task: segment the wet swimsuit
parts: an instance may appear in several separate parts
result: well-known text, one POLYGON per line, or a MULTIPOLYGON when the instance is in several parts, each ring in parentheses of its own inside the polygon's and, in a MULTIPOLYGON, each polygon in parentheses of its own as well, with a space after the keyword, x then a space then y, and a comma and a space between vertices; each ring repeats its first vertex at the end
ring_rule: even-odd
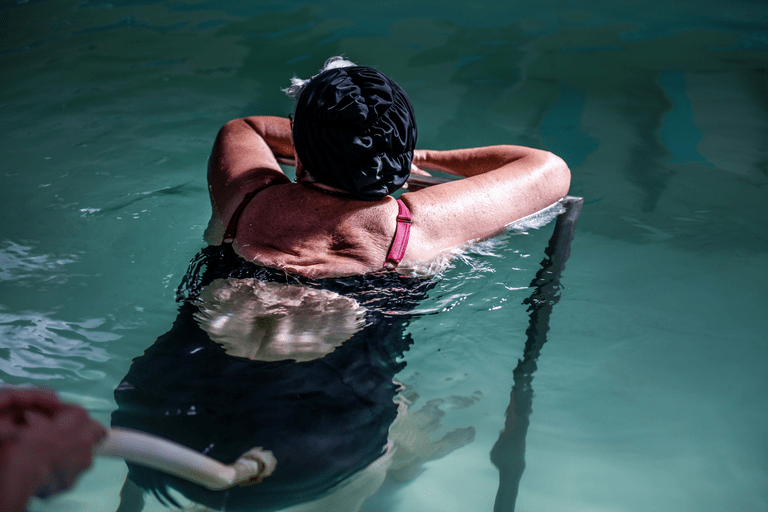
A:
POLYGON ((112 425, 141 430, 174 440, 228 464, 252 447, 261 446, 272 451, 279 461, 275 473, 260 484, 215 492, 158 471, 130 464, 129 477, 133 482, 168 502, 173 499, 167 488, 173 488, 191 500, 218 510, 260 512, 280 510, 321 496, 381 456, 386 451, 388 430, 397 416, 398 406, 394 399, 400 387, 393 378, 406 364, 402 357, 413 342, 407 328, 419 303, 426 298, 436 282, 385 271, 335 278, 313 279, 258 265, 239 257, 230 244, 204 247, 192 261, 176 293, 181 306, 173 326, 136 359, 114 394, 119 409, 112 414, 112 425), (229 355, 202 330, 195 319, 199 294, 211 281, 228 278, 257 280, 327 290, 353 299, 366 308, 364 327, 331 353, 312 361, 254 361, 229 355))
MULTIPOLYGON (((384 267, 388 270, 394 270, 403 258, 408 244, 412 219, 409 209, 401 199, 397 199, 399 210, 397 217, 397 224, 395 233, 391 247, 385 261, 384 267)), ((227 244, 233 243, 236 235, 237 226, 241 215, 246 206, 256 194, 265 189, 261 188, 246 195, 233 214, 228 225, 223 238, 223 242, 227 244)))

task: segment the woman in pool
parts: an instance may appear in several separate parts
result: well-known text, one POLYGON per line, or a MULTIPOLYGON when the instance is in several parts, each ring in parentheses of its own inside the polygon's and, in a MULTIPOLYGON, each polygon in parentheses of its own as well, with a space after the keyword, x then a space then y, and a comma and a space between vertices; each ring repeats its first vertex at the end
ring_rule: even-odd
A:
POLYGON ((449 248, 498 233, 510 223, 549 206, 566 195, 570 181, 570 170, 560 158, 546 151, 510 145, 443 151, 415 150, 417 132, 412 106, 405 92, 396 83, 375 69, 357 66, 338 57, 329 60, 319 74, 306 82, 294 78, 294 86, 286 91, 297 99, 293 119, 258 116, 229 121, 219 132, 209 162, 208 177, 213 213, 205 238, 211 246, 229 242, 241 258, 293 274, 315 278, 366 273, 431 259, 449 248), (425 174, 421 169, 440 171, 466 178, 403 194, 398 202, 390 194, 404 186, 411 172, 425 174), (290 183, 278 163, 296 162, 296 183, 290 183))
POLYGON ((205 235, 209 245, 194 258, 179 288, 180 311, 172 328, 136 359, 114 394, 119 409, 112 414, 112 425, 142 430, 169 438, 228 464, 256 445, 272 452, 278 462, 274 473, 257 485, 218 492, 131 464, 120 511, 140 510, 145 490, 172 503, 171 487, 195 502, 217 509, 269 511, 312 502, 316 509, 356 511, 364 498, 377 490, 389 469, 416 476, 419 463, 445 454, 474 439, 472 426, 450 432, 432 449, 399 448, 403 439, 423 439, 402 421, 405 405, 396 376, 406 364, 401 358, 413 341, 406 330, 415 309, 435 284, 435 280, 412 277, 403 269, 465 242, 494 235, 510 223, 553 204, 568 192, 569 172, 563 161, 547 152, 510 145, 451 151, 415 151, 416 129, 411 103, 400 87, 378 71, 333 58, 319 74, 308 81, 294 80, 295 111, 293 120, 273 117, 251 117, 228 122, 218 134, 209 163, 208 179, 214 213, 205 235), (404 186, 411 172, 423 173, 422 167, 455 174, 466 178, 406 193, 397 201, 389 195, 404 186), (278 163, 295 163, 298 183, 290 183, 278 163))

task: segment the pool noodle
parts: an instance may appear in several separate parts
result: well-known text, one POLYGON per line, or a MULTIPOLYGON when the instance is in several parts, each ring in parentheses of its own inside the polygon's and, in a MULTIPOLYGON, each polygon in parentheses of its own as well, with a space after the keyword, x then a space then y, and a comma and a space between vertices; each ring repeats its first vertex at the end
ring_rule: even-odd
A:
POLYGON ((246 485, 260 482, 264 478, 272 474, 277 464, 272 452, 255 447, 239 457, 233 464, 227 465, 175 442, 151 434, 124 428, 115 427, 109 430, 107 437, 95 448, 95 455, 122 458, 130 462, 158 469, 204 486, 212 490, 222 490, 238 485, 246 485))

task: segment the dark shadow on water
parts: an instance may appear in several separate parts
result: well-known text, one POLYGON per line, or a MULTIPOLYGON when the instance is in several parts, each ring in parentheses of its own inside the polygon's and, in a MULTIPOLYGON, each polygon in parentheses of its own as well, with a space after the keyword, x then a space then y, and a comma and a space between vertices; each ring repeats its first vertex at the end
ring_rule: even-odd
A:
POLYGON ((130 194, 134 197, 129 197, 115 201, 112 205, 106 206, 93 214, 100 215, 120 211, 133 204, 152 198, 168 195, 185 196, 191 194, 197 194, 204 190, 202 187, 188 182, 173 186, 145 192, 141 192, 130 194))

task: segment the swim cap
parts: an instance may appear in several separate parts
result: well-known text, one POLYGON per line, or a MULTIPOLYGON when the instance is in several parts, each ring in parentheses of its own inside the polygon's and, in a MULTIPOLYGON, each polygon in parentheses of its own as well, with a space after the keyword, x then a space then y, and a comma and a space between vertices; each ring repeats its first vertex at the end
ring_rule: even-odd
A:
POLYGON ((319 182, 345 190, 358 199, 377 200, 399 189, 409 177, 417 133, 412 105, 405 92, 393 81, 380 72, 370 67, 354 66, 328 70, 314 77, 301 92, 296 104, 293 128, 293 140, 297 155, 308 172, 319 182))

